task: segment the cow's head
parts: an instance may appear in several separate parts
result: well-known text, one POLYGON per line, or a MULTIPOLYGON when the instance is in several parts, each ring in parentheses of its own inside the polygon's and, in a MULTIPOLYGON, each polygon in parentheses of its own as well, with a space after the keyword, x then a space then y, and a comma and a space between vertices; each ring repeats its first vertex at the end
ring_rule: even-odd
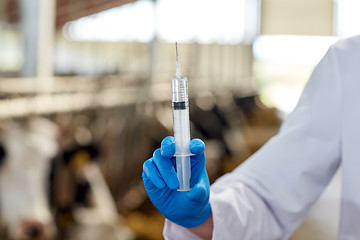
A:
POLYGON ((50 169, 50 159, 56 155, 58 148, 56 137, 57 137, 57 130, 55 124, 45 119, 36 118, 28 121, 25 125, 21 126, 13 123, 7 125, 0 131, 0 144, 2 145, 3 155, 0 166, 0 217, 7 226, 8 234, 11 239, 49 239, 53 237, 55 233, 55 228, 47 199, 49 182, 48 178, 50 169))

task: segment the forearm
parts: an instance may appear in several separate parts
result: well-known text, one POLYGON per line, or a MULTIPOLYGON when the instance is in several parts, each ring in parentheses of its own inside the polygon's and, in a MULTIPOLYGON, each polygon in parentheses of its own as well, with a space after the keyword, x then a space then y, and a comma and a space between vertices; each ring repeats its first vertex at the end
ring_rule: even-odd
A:
POLYGON ((213 219, 211 214, 208 219, 202 224, 199 226, 193 228, 189 228, 188 230, 195 234, 203 239, 208 240, 212 239, 213 225, 213 219))

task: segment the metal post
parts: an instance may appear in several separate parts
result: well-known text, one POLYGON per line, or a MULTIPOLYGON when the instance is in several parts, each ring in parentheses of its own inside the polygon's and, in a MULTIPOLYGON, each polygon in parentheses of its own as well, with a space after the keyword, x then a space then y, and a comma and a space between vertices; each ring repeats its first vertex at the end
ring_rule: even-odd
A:
POLYGON ((37 76, 42 78, 43 77, 49 77, 53 76, 53 54, 54 40, 55 28, 56 6, 56 0, 37 0, 39 3, 38 28, 38 38, 37 61, 37 76))
POLYGON ((24 56, 23 61, 23 67, 21 71, 21 77, 48 77, 53 76, 53 63, 52 58, 55 27, 56 5, 56 0, 18 0, 21 13, 21 30, 23 37, 23 52, 24 56))
POLYGON ((36 76, 37 55, 38 39, 38 25, 37 21, 38 13, 38 0, 31 1, 25 0, 18 0, 20 8, 21 18, 20 27, 22 35, 23 41, 23 63, 22 68, 20 73, 21 77, 32 77, 36 76))

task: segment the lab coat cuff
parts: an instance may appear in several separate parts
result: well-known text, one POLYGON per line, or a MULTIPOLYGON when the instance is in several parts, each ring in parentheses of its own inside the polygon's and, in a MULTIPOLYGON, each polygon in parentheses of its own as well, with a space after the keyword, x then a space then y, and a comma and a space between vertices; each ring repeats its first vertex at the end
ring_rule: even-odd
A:
POLYGON ((166 219, 163 231, 163 235, 165 240, 188 240, 190 239, 195 240, 201 240, 203 239, 199 237, 187 229, 170 221, 171 220, 166 219))

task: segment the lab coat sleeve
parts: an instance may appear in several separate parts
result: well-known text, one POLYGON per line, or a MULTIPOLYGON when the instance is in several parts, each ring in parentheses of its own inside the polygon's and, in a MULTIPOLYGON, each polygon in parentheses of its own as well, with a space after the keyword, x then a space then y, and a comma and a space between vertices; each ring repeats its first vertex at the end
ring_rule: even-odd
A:
MULTIPOLYGON (((305 217, 307 212, 320 195, 333 176, 340 163, 341 136, 341 85, 336 58, 336 47, 332 47, 316 67, 305 88, 297 106, 283 123, 278 134, 267 143, 256 153, 231 173, 225 175, 216 181, 211 188, 210 202, 212 210, 214 226, 213 239, 240 239, 244 240, 263 239, 288 239, 294 230, 298 227, 305 217)), ((188 230, 178 228, 172 223, 168 222, 164 229, 164 236, 175 236, 188 230)))

